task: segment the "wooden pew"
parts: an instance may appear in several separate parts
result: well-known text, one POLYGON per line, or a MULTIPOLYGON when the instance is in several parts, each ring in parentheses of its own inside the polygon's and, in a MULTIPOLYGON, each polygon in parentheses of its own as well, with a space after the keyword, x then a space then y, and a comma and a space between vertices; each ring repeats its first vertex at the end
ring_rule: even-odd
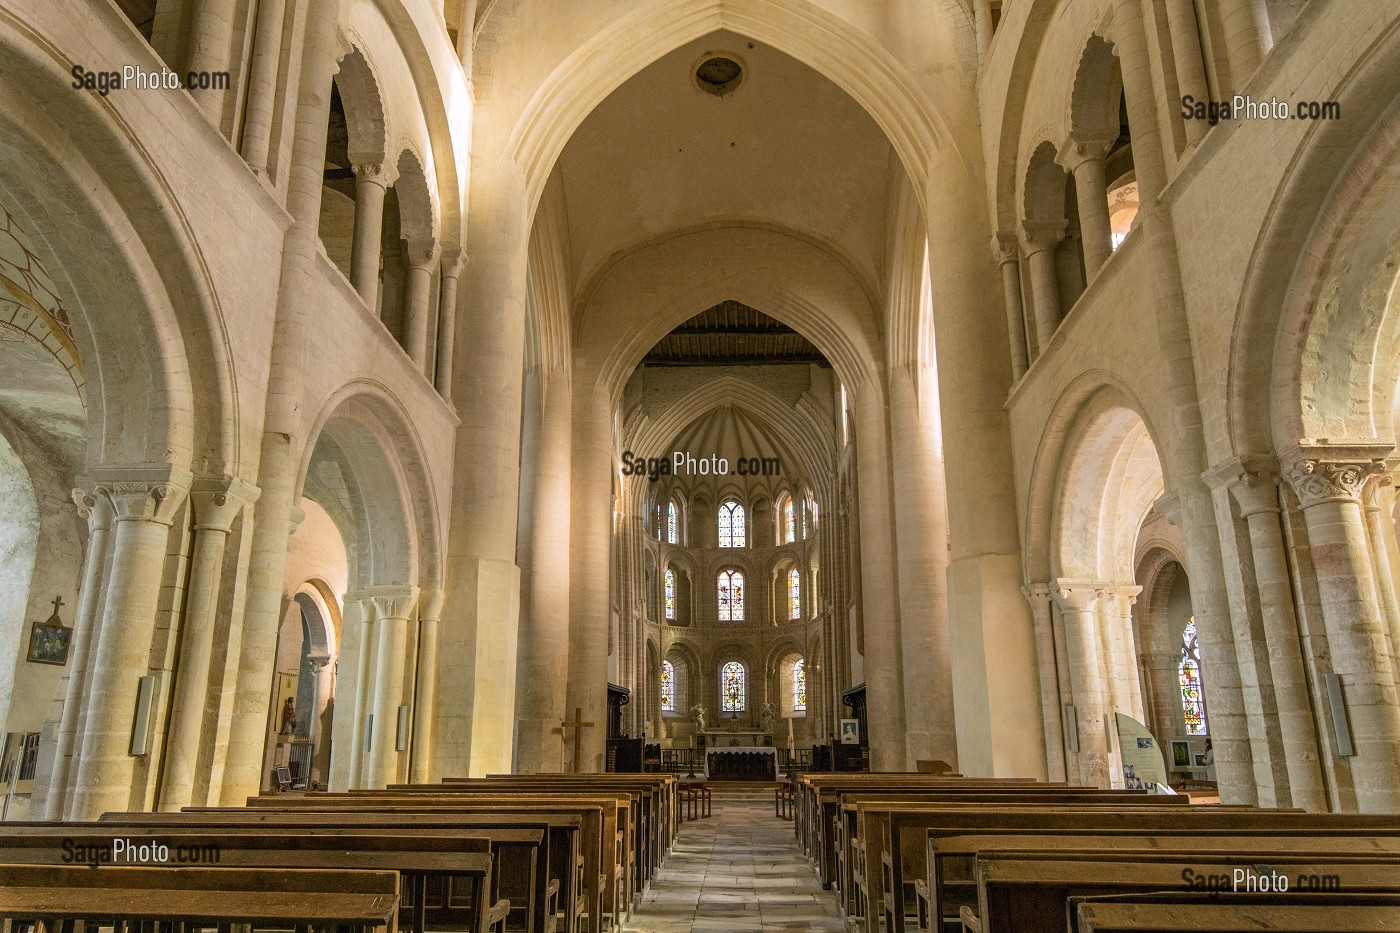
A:
POLYGON ((562 904, 565 933, 577 933, 579 917, 586 905, 582 896, 581 817, 539 813, 469 813, 431 811, 408 814, 390 811, 340 812, 308 809, 258 810, 239 808, 191 808, 179 813, 116 813, 102 815, 101 822, 124 834, 143 829, 153 833, 175 828, 197 827, 209 832, 265 832, 294 830, 310 834, 375 835, 415 832, 437 834, 452 833, 473 838, 485 838, 491 844, 496 897, 524 893, 519 902, 530 932, 556 929, 562 904))
POLYGON ((1374 836, 1371 829, 1354 835, 1319 835, 1315 828, 1302 827, 1287 835, 1280 830, 1245 831, 1194 826, 1174 834, 1028 834, 1022 833, 940 836, 931 832, 928 843, 928 880, 920 886, 920 898, 928 905, 920 910, 921 928, 940 929, 937 923, 924 924, 925 918, 939 918, 944 929, 955 928, 963 908, 976 908, 975 858, 979 853, 1014 852, 1035 852, 1048 857, 1058 853, 1079 851, 1139 853, 1148 852, 1207 852, 1215 854, 1245 853, 1263 862, 1275 854, 1292 852, 1316 857, 1327 853, 1348 852, 1359 857, 1374 854, 1393 858, 1400 857, 1400 826, 1388 836, 1374 836))
POLYGON ((247 808, 255 812, 384 813, 411 816, 417 825, 419 813, 508 814, 523 822, 542 819, 549 824, 551 835, 566 833, 572 841, 558 839, 559 846, 551 845, 551 869, 560 882, 560 898, 565 907, 566 931, 582 930, 583 917, 589 922, 591 931, 603 930, 613 910, 604 897, 606 876, 614 862, 616 849, 610 816, 616 812, 616 799, 607 797, 559 799, 557 795, 541 795, 535 800, 518 794, 482 796, 462 800, 449 795, 349 794, 345 795, 309 795, 304 797, 256 798, 258 803, 247 808), (551 817, 580 817, 580 825, 556 824, 551 817))
POLYGON ((11 824, 0 838, 0 864, 86 865, 102 869, 123 866, 123 853, 115 850, 114 836, 136 845, 162 845, 171 863, 152 867, 166 868, 197 863, 208 868, 314 868, 320 870, 365 869, 400 873, 399 927, 409 933, 424 933, 429 923, 440 929, 445 925, 475 933, 503 932, 510 902, 492 897, 492 859, 486 839, 456 836, 390 835, 373 836, 323 835, 301 830, 292 833, 196 831, 173 825, 171 831, 124 827, 113 823, 98 829, 95 823, 11 824))
POLYGON ((68 922, 117 922, 116 930, 154 922, 193 924, 227 930, 230 923, 247 924, 249 930, 319 927, 340 928, 347 933, 397 933, 399 873, 390 871, 265 870, 110 866, 97 870, 84 866, 0 865, 0 925, 9 930, 43 921, 49 930, 68 922))
MULTIPOLYGON (((1035 836, 1126 835, 1195 835, 1199 834, 1282 835, 1310 834, 1352 838, 1397 834, 1397 825, 1392 815, 1310 814, 1294 811, 1200 806, 1171 811, 1025 807, 990 810, 983 808, 950 808, 942 813, 938 825, 925 831, 929 847, 942 838, 981 835, 1006 836, 1018 834, 1035 836)), ((942 859, 943 871, 950 877, 973 878, 973 858, 951 854, 942 859)), ((942 882, 940 877, 929 876, 921 896, 930 896, 942 882)), ((929 863, 931 873, 937 866, 929 863)))
POLYGON ((1228 903, 1200 897, 1167 899, 1159 894, 1124 898, 1071 898, 1070 915, 1077 933, 1157 933, 1164 930, 1189 930, 1201 933, 1243 933, 1266 930, 1276 933, 1391 933, 1400 929, 1400 896, 1358 895, 1336 898, 1320 895, 1307 900, 1285 896, 1243 903, 1233 899, 1228 903))
MULTIPOLYGON (((1050 859, 1039 853, 994 852, 977 856, 978 907, 975 917, 970 910, 963 910, 963 925, 974 933, 1064 933, 1070 897, 1087 895, 1181 891, 1187 884, 1183 879, 1197 875, 1219 875, 1230 879, 1236 869, 1251 870, 1258 862, 1252 854, 1197 852, 1164 853, 1098 852, 1060 852, 1050 859)), ((1400 894, 1400 858, 1378 855, 1316 854, 1270 854, 1267 867, 1289 876, 1314 876, 1334 878, 1347 895, 1400 894)), ((1307 895, 1295 885, 1289 888, 1306 902, 1307 895)))

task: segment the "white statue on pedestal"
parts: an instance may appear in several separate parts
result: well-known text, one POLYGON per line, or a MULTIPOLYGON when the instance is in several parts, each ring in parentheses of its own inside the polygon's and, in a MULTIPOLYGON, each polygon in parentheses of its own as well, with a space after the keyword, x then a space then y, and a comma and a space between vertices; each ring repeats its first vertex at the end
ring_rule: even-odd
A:
POLYGON ((706 711, 703 705, 698 703, 691 707, 690 711, 698 733, 703 733, 706 727, 705 718, 706 711))

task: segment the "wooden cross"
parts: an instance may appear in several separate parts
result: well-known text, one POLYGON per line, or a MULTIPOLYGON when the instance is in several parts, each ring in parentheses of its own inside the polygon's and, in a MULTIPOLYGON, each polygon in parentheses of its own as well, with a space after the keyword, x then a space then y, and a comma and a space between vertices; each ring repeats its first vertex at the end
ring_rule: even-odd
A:
POLYGON ((54 614, 58 615, 60 607, 64 604, 61 596, 56 596, 53 602, 54 608, 54 614))
POLYGON ((565 728, 571 728, 575 729, 573 744, 573 773, 581 773, 581 745, 582 729, 595 726, 594 722, 582 722, 581 717, 581 707, 576 707, 574 720, 564 720, 561 725, 565 728))

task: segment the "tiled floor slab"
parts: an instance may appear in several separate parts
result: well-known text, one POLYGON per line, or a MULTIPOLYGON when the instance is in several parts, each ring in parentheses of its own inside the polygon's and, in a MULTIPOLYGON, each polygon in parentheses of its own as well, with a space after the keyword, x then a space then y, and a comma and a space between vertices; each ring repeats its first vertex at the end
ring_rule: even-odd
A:
POLYGON ((807 933, 813 931, 844 933, 848 929, 833 894, 822 889, 810 865, 797 847, 791 822, 774 817, 771 791, 715 789, 713 815, 705 819, 684 823, 674 847, 639 908, 624 928, 631 933, 807 933))

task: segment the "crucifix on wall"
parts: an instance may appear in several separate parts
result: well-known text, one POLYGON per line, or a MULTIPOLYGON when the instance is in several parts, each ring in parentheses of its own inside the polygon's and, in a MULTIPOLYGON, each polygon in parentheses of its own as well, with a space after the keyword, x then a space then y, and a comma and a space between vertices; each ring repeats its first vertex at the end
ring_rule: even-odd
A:
POLYGON ((581 717, 581 707, 576 707, 574 720, 564 720, 561 725, 565 728, 574 728, 573 745, 573 773, 581 773, 581 747, 582 729, 595 726, 594 722, 582 722, 581 717))
POLYGON ((33 623, 31 630, 31 640, 27 660, 33 662, 63 665, 67 662, 72 630, 64 626, 58 613, 64 603, 60 595, 53 600, 54 611, 46 621, 33 623))

